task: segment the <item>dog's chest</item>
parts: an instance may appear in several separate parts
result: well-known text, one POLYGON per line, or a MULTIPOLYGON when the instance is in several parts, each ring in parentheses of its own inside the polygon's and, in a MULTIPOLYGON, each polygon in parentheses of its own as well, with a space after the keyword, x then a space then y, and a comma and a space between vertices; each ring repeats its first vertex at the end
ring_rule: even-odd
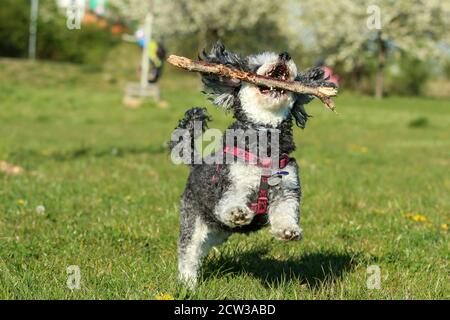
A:
POLYGON ((233 189, 239 193, 246 194, 250 192, 259 188, 260 180, 264 169, 253 165, 248 165, 237 163, 230 165, 230 178, 233 189))
MULTIPOLYGON (((230 177, 231 186, 234 192, 243 196, 253 193, 259 190, 262 175, 270 175, 275 172, 270 169, 266 169, 253 165, 247 165, 239 163, 230 165, 229 177, 230 177)), ((279 184, 273 187, 270 187, 270 191, 276 191, 284 188, 295 189, 299 187, 298 175, 296 167, 292 165, 289 165, 282 170, 287 174, 282 177, 282 179, 279 184)))

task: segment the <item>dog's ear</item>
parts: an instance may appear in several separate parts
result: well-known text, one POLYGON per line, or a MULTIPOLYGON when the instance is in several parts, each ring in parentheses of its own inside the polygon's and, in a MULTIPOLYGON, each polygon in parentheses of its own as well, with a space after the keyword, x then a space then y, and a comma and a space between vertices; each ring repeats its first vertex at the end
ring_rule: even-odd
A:
MULTIPOLYGON (((301 82, 303 84, 316 87, 319 86, 331 87, 335 88, 337 86, 332 82, 326 81, 329 79, 324 77, 324 71, 320 67, 316 67, 306 71, 305 73, 299 73, 295 79, 295 81, 301 82)), ((305 110, 304 105, 310 103, 314 98, 314 96, 305 94, 295 94, 295 102, 291 111, 296 123, 300 128, 304 129, 307 121, 310 116, 305 110)))
MULTIPOLYGON (((226 78, 213 74, 201 74, 203 84, 205 88, 204 91, 215 105, 223 107, 225 109, 230 109, 233 105, 239 89, 241 85, 241 81, 237 79, 226 78)), ((224 45, 219 40, 213 47, 208 54, 204 49, 199 55, 199 60, 212 63, 222 64, 231 68, 247 71, 248 67, 247 59, 241 57, 237 54, 230 51, 226 50, 224 45)))
POLYGON ((306 111, 304 107, 304 104, 308 103, 313 99, 308 96, 304 95, 304 97, 300 97, 300 98, 296 100, 291 110, 291 113, 294 118, 296 122, 296 125, 302 129, 304 129, 306 125, 306 123, 309 117, 311 117, 306 111))

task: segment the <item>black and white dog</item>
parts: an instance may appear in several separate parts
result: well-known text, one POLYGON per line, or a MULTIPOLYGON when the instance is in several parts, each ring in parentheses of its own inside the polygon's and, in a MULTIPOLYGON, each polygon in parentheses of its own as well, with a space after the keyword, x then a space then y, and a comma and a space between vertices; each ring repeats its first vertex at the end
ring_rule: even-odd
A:
MULTIPOLYGON (((302 230, 299 225, 299 214, 301 190, 298 174, 298 166, 295 160, 286 156, 295 150, 292 131, 293 121, 300 127, 304 129, 308 116, 303 106, 314 98, 308 95, 299 95, 287 91, 258 86, 232 79, 210 74, 202 74, 202 80, 207 94, 214 104, 232 112, 236 121, 228 129, 278 132, 277 154, 282 155, 270 169, 263 163, 267 158, 259 157, 253 153, 249 141, 241 149, 228 145, 223 138, 224 151, 236 158, 233 163, 217 164, 192 164, 188 180, 181 200, 181 227, 179 241, 179 279, 190 287, 195 287, 201 261, 211 248, 222 243, 234 232, 250 232, 270 224, 271 233, 277 238, 283 240, 297 240, 302 238, 302 230), (253 163, 237 160, 250 157, 257 160, 253 163)), ((237 69, 284 80, 298 81, 311 86, 324 86, 335 87, 333 83, 327 82, 321 69, 314 68, 304 73, 299 73, 295 64, 288 53, 275 54, 270 52, 244 57, 226 50, 219 41, 209 53, 201 52, 200 59, 207 62, 218 63, 237 69)), ((201 127, 204 131, 210 118, 204 108, 193 108, 187 111, 177 128, 190 132, 191 145, 195 151, 194 140, 200 135, 194 132, 194 122, 201 123, 201 127)), ((265 150, 266 154, 271 154, 273 150, 265 150)), ((170 148, 174 148, 174 142, 170 142, 170 148)))

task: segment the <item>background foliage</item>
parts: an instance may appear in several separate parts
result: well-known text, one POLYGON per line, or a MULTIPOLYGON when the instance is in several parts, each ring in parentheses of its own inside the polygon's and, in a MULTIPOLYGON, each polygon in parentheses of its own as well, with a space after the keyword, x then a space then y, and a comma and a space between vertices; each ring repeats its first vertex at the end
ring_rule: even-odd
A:
MULTIPOLYGON (((151 299, 155 298, 242 299, 448 299, 450 295, 448 232, 450 221, 449 177, 450 123, 450 63, 433 58, 423 59, 410 50, 391 50, 386 58, 384 101, 371 98, 378 66, 372 45, 366 41, 354 51, 347 47, 352 40, 329 46, 334 37, 314 42, 320 30, 300 25, 322 11, 315 1, 194 0, 180 12, 172 10, 188 1, 159 0, 155 36, 166 45, 168 51, 192 57, 208 42, 220 38, 233 50, 246 54, 268 50, 289 51, 303 70, 325 57, 342 79, 340 94, 335 100, 340 116, 335 116, 316 101, 306 107, 312 117, 305 130, 294 129, 297 150, 293 154, 300 164, 303 194, 301 221, 306 236, 301 242, 285 243, 276 241, 266 229, 248 236, 236 235, 206 258, 199 289, 191 294, 179 287, 176 277, 179 198, 185 185, 188 167, 172 165, 165 146, 175 125, 187 108, 204 105, 213 116, 212 128, 225 129, 232 119, 210 104, 202 94, 199 77, 166 65, 160 83, 162 98, 160 103, 148 101, 139 108, 124 108, 122 101, 126 84, 137 81, 141 50, 136 43, 125 42, 109 33, 108 29, 84 24, 80 30, 66 30, 64 13, 57 11, 53 0, 41 0, 38 34, 38 61, 27 61, 29 0, 3 0, 0 15, 0 56, 0 81, 0 299, 151 299), (71 290, 66 287, 68 265, 79 265, 81 270, 81 290, 71 290), (367 289, 367 268, 370 264, 381 267, 381 290, 367 289), (338 56, 351 52, 350 67, 338 56), (302 11, 299 4, 313 4, 313 8, 302 11), (21 170, 14 174, 10 166, 21 170)), ((341 6, 357 4, 346 0, 323 1, 325 9, 339 8, 343 26, 336 26, 321 16, 308 25, 352 38, 365 22, 365 4, 347 10, 341 6)), ((109 23, 120 20, 128 25, 130 35, 141 22, 147 0, 111 0, 113 16, 109 23)), ((399 8, 412 1, 379 1, 384 9, 402 12, 399 8)), ((431 11, 417 12, 417 23, 421 24, 431 11)), ((448 41, 443 37, 430 44, 444 48, 448 41)), ((449 1, 428 1, 426 5, 445 4, 449 1)))
MULTIPOLYGON (((98 27, 94 25, 85 25, 79 30, 69 30, 66 26, 66 19, 63 14, 58 11, 55 1, 49 0, 40 0, 40 12, 38 24, 37 43, 37 57, 41 59, 79 63, 84 63, 92 65, 101 65, 105 56, 109 50, 117 44, 119 40, 110 33, 107 29, 98 27)), ((2 8, 0 11, 0 43, 0 56, 19 57, 26 57, 28 53, 28 43, 29 27, 30 5, 30 1, 2 0, 2 8)))
POLYGON ((0 59, 0 159, 24 167, 23 174, 11 175, 0 172, 0 299, 153 299, 158 297, 204 299, 448 299, 450 292, 448 280, 448 230, 450 209, 448 167, 450 112, 447 100, 418 97, 388 97, 381 101, 366 96, 344 93, 336 100, 340 116, 330 113, 317 101, 306 107, 312 116, 305 130, 294 129, 297 150, 292 154, 300 163, 303 192, 301 223, 305 232, 303 241, 290 243, 275 241, 267 228, 250 235, 233 235, 226 244, 211 252, 202 268, 202 281, 197 291, 189 294, 177 285, 177 248, 179 199, 188 174, 186 165, 173 165, 164 146, 177 122, 189 106, 206 106, 213 117, 212 128, 224 129, 232 118, 209 104, 199 89, 199 79, 193 74, 168 72, 161 80, 162 97, 167 103, 165 109, 150 101, 138 109, 127 109, 121 105, 123 81, 135 71, 129 61, 139 60, 139 49, 127 48, 127 60, 119 64, 114 59, 107 61, 104 70, 96 72, 71 64, 0 59), (381 269, 381 290, 369 290, 366 286, 368 265, 378 265, 381 269), (81 290, 68 290, 66 267, 77 264, 81 270, 81 290), (37 212, 37 206, 45 206, 45 212, 37 212))
MULTIPOLYGON (((268 50, 279 51, 290 51, 302 69, 315 65, 322 59, 341 77, 341 88, 356 90, 371 94, 380 75, 384 76, 384 92, 388 94, 415 95, 428 93, 430 80, 436 80, 431 87, 438 85, 442 88, 431 92, 450 96, 450 87, 448 62, 450 51, 448 32, 450 25, 450 5, 444 1, 415 1, 413 6, 408 0, 394 1, 385 0, 362 2, 357 5, 348 0, 329 1, 318 7, 315 1, 286 1, 275 3, 269 0, 215 0, 213 9, 207 1, 153 0, 153 9, 155 17, 154 36, 165 44, 167 51, 193 57, 197 56, 197 52, 220 38, 232 49, 247 54, 268 50), (380 5, 382 27, 380 31, 367 29, 368 4, 380 5), (379 70, 378 38, 386 48, 385 67, 379 70)), ((107 28, 102 28, 95 25, 83 25, 81 30, 68 30, 63 12, 58 12, 54 0, 41 0, 38 36, 38 58, 88 64, 100 69, 105 56, 121 41, 120 37, 111 35, 107 28)), ((29 1, 4 0, 0 16, 0 56, 26 57, 28 42, 29 1)), ((130 34, 141 23, 152 1, 129 0, 110 0, 111 23, 119 20, 128 26, 130 34)))

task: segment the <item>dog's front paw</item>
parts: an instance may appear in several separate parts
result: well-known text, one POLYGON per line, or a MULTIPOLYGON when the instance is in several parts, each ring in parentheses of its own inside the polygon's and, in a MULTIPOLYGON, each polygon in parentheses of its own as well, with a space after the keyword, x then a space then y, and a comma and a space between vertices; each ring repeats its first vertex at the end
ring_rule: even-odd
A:
POLYGON ((272 227, 271 232, 277 239, 285 241, 301 240, 303 236, 303 231, 299 226, 295 225, 290 225, 292 226, 278 228, 274 227, 272 227))
POLYGON ((226 224, 230 226, 231 227, 238 227, 250 224, 253 219, 254 215, 253 211, 252 211, 247 207, 238 206, 236 207, 230 208, 226 214, 226 224))

